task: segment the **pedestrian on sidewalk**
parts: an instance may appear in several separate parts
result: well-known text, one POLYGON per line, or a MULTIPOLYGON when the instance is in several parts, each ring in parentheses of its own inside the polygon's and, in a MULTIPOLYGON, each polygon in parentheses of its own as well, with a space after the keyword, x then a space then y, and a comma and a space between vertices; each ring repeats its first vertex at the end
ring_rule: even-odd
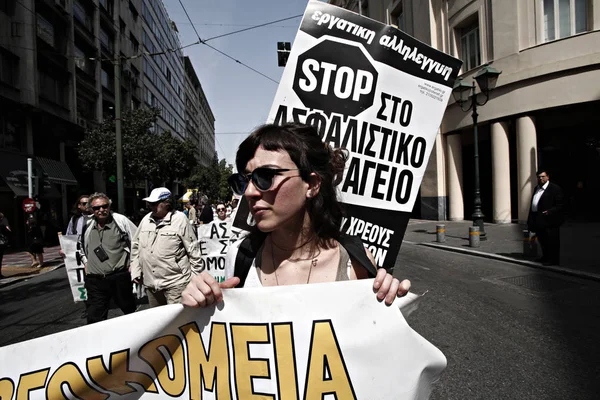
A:
POLYGON ((560 227, 564 222, 564 198, 562 190, 559 186, 551 182, 547 170, 541 169, 536 173, 538 182, 533 195, 528 220, 528 229, 536 234, 542 249, 542 257, 536 261, 552 265, 559 265, 560 261, 560 227))
POLYGON ((11 231, 8 220, 2 212, 0 212, 0 279, 4 278, 1 272, 2 265, 3 261, 4 250, 8 247, 9 241, 9 236, 11 231))
POLYGON ((151 211, 142 220, 135 234, 132 246, 131 276, 134 282, 144 284, 148 297, 150 308, 168 304, 177 304, 181 302, 181 294, 190 281, 193 273, 200 273, 203 268, 201 264, 201 252, 194 228, 182 212, 175 210, 171 192, 165 187, 153 189, 149 197, 144 199, 151 211))
POLYGON ((27 229, 27 234, 29 245, 28 252, 32 262, 31 267, 43 267, 44 262, 44 258, 43 254, 44 252, 44 242, 42 230, 38 224, 36 218, 31 214, 27 219, 26 223, 27 229))
POLYGON ((90 324, 107 319, 111 298, 120 307, 124 314, 132 313, 137 309, 129 270, 131 247, 131 242, 137 227, 125 216, 111 211, 111 201, 105 193, 94 193, 89 198, 89 203, 93 211, 93 216, 86 225, 79 237, 79 244, 84 254, 84 264, 86 271, 85 286, 88 294, 87 307, 87 323, 90 324))

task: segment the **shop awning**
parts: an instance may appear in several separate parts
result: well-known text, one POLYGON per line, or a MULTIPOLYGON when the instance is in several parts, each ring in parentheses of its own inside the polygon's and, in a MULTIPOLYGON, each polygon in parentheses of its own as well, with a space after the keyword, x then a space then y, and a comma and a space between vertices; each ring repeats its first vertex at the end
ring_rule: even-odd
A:
MULTIPOLYGON (((0 152, 0 176, 6 183, 9 188, 14 192, 15 196, 26 197, 28 196, 28 182, 27 161, 27 157, 23 155, 14 153, 0 152)), ((60 194, 56 188, 51 183, 49 179, 43 179, 43 188, 42 197, 60 198, 60 194)), ((34 169, 41 168, 34 160, 34 169)))
POLYGON ((21 155, 1 152, 0 155, 0 176, 6 183, 16 196, 22 196, 27 197, 28 193, 27 158, 21 155))
POLYGON ((41 157, 36 157, 39 164, 47 175, 49 180, 55 183, 71 185, 77 185, 77 181, 69 167, 65 162, 45 158, 41 157))

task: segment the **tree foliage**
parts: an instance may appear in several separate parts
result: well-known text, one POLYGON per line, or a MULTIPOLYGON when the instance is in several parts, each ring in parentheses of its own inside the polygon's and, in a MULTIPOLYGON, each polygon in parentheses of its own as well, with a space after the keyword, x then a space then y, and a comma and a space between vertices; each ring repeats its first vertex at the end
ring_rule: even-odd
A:
POLYGON ((194 170, 191 176, 185 181, 188 188, 198 189, 199 192, 206 195, 212 201, 217 201, 219 200, 226 201, 230 199, 232 195, 232 191, 227 182, 228 177, 233 173, 233 165, 227 164, 225 159, 220 160, 215 156, 209 166, 198 165, 194 170))
MULTIPOLYGON (((126 111, 122 114, 121 123, 124 177, 126 182, 133 183, 147 179, 156 183, 181 179, 189 175, 197 164, 195 156, 196 150, 191 142, 178 140, 170 132, 152 133, 150 130, 160 114, 159 109, 140 109, 126 111)), ((116 173, 116 146, 115 121, 106 119, 95 128, 87 130, 84 139, 78 147, 78 154, 85 169, 104 171, 111 175, 116 173)))

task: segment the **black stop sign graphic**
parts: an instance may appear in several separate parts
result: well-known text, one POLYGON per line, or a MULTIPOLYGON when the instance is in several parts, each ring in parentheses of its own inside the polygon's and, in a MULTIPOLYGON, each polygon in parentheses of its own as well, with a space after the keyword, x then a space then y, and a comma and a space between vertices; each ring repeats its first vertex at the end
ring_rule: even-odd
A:
POLYGON ((327 114, 333 112, 352 116, 356 116, 373 104, 378 74, 368 59, 358 47, 330 41, 323 41, 299 56, 294 78, 293 89, 307 108, 323 110, 327 114))

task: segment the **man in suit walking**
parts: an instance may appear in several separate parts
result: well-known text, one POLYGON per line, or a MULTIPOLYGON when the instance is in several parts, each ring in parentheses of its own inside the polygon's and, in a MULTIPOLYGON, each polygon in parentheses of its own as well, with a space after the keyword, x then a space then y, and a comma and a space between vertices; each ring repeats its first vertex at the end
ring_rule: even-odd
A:
POLYGON ((550 182, 548 171, 541 169, 536 173, 538 184, 535 189, 531 202, 531 206, 528 218, 528 228, 531 232, 535 232, 542 249, 542 258, 537 261, 553 265, 559 265, 560 261, 560 227, 564 221, 564 216, 563 212, 564 204, 564 198, 562 190, 558 185, 550 182))

